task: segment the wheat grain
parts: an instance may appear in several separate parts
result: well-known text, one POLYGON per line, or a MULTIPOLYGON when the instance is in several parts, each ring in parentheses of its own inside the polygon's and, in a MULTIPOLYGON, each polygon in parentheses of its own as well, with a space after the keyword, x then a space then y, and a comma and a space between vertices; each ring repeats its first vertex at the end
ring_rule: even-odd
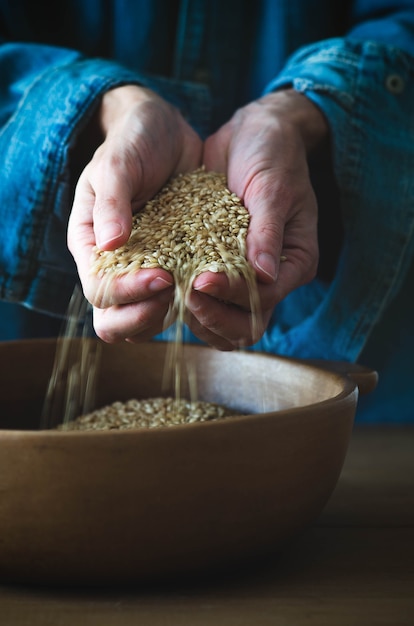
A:
MULTIPOLYGON (((246 239, 250 216, 240 199, 227 188, 225 175, 200 168, 192 172, 178 175, 170 180, 153 199, 147 202, 143 209, 134 215, 131 235, 127 243, 113 251, 103 251, 96 248, 91 271, 103 279, 123 274, 143 268, 154 268, 159 267, 172 273, 176 287, 174 300, 169 320, 184 317, 185 301, 195 278, 202 272, 223 272, 231 279, 241 275, 246 279, 249 290, 253 324, 258 313, 258 302, 255 272, 246 259, 246 239)), ((102 280, 103 290, 106 281, 102 280)))
POLYGON ((209 402, 180 400, 170 397, 156 397, 142 400, 132 399, 125 402, 115 402, 59 426, 58 430, 122 430, 126 429, 167 427, 198 422, 210 421, 225 418, 235 414, 235 412, 223 406, 209 402))

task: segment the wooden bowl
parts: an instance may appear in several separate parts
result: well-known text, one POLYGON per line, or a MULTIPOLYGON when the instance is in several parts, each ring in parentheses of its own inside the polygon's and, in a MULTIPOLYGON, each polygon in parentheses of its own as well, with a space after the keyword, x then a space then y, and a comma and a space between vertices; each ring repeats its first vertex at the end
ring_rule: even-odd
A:
MULTIPOLYGON (((186 359, 197 372, 199 398, 233 407, 245 414, 219 421, 148 430, 84 432, 66 432, 39 429, 41 411, 54 360, 56 345, 52 339, 0 343, 0 580, 8 582, 89 585, 111 585, 170 578, 238 564, 273 553, 318 516, 333 491, 341 471, 350 438, 359 389, 351 377, 304 362, 249 352, 220 352, 201 346, 186 346, 186 359)), ((162 389, 166 344, 154 342, 138 345, 122 344, 114 346, 103 344, 97 402, 97 406, 134 397, 151 397, 169 392, 162 389)), ((358 368, 355 378, 366 392, 376 385, 376 373, 358 368)), ((340 372, 345 365, 334 364, 340 372)))

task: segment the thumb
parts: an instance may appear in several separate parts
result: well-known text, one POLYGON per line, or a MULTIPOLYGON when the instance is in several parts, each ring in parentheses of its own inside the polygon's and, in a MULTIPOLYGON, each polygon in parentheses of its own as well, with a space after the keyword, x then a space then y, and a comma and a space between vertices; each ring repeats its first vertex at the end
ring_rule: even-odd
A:
POLYGON ((93 226, 95 237, 97 247, 102 250, 112 250, 124 244, 128 240, 132 226, 132 204, 128 185, 119 177, 114 174, 110 174, 104 178, 102 186, 95 187, 95 200, 93 210, 93 226))
POLYGON ((269 284, 277 281, 282 246, 283 234, 283 230, 274 219, 270 220, 260 213, 253 213, 250 220, 249 233, 247 237, 247 256, 249 261, 256 271, 258 279, 261 283, 269 284))
MULTIPOLYGON (((284 238, 285 222, 284 212, 277 209, 280 198, 277 192, 278 185, 275 185, 274 175, 266 171, 256 174, 249 182, 245 189, 240 189, 243 195, 243 201, 250 214, 250 222, 246 241, 247 249, 247 258, 256 271, 258 280, 265 284, 274 283, 277 279, 284 238)), ((241 187, 238 180, 234 187, 241 187)))

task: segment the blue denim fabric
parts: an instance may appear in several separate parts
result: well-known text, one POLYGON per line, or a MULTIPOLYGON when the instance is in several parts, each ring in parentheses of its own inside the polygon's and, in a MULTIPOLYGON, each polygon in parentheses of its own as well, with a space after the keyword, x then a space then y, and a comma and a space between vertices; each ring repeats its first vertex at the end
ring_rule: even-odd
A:
POLYGON ((333 130, 334 168, 337 182, 341 191, 341 212, 345 234, 342 251, 334 280, 324 288, 318 281, 292 295, 295 302, 304 310, 304 300, 310 299, 304 319, 290 328, 291 303, 282 304, 275 313, 275 327, 267 332, 262 343, 265 350, 272 350, 312 357, 318 349, 321 356, 349 360, 358 358, 374 326, 391 302, 413 262, 414 240, 414 176, 414 109, 414 63, 399 50, 371 42, 335 39, 306 48, 294 55, 277 79, 267 89, 275 89, 289 85, 304 93, 322 109, 333 130), (396 93, 390 85, 390 77, 397 77, 399 87, 396 93), (288 317, 280 333, 285 305, 288 317))
POLYGON ((125 83, 146 84, 178 107, 203 138, 218 127, 239 106, 261 94, 291 85, 312 100, 324 113, 331 127, 333 166, 340 198, 331 204, 344 223, 344 240, 333 280, 317 279, 289 295, 276 309, 267 332, 254 349, 295 356, 353 360, 371 359, 385 376, 378 398, 364 403, 366 419, 414 421, 412 338, 412 274, 414 250, 414 1, 358 0, 337 5, 329 0, 239 1, 189 0, 173 3, 162 0, 145 1, 63 0, 52 8, 23 0, 0 1, 0 299, 58 315, 64 314, 77 277, 74 262, 66 248, 66 229, 73 191, 70 152, 90 119, 104 91, 125 83), (402 383, 395 415, 386 414, 383 389, 391 396, 395 379, 402 383), (407 337, 404 342, 398 332, 404 327, 407 337))
MULTIPOLYGON (((10 88, 18 104, 14 113, 7 115, 6 106, 0 108, 6 121, 0 133, 0 160, 2 175, 0 190, 0 215, 2 227, 2 244, 0 252, 0 298, 13 302, 22 302, 30 308, 60 314, 64 314, 76 281, 76 269, 66 246, 66 230, 73 190, 69 167, 69 150, 91 117, 101 93, 115 86, 127 83, 144 83, 166 97, 190 117, 193 107, 198 111, 194 126, 201 132, 205 132, 209 98, 205 87, 201 85, 195 89, 184 82, 165 79, 155 79, 132 72, 117 63, 97 59, 89 60, 70 50, 60 50, 55 54, 54 49, 43 46, 4 44, 0 49, 6 65, 12 58, 16 66, 31 67, 33 58, 37 59, 37 76, 18 80, 10 88)), ((3 82, 1 89, 3 102, 6 86, 3 82)))

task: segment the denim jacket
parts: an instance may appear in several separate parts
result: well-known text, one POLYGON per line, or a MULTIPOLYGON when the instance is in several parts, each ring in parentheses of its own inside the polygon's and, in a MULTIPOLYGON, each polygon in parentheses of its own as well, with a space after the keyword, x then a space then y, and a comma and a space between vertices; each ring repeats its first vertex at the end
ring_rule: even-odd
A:
POLYGON ((332 138, 333 185, 336 195, 328 196, 327 211, 339 212, 342 225, 341 245, 335 272, 328 280, 320 277, 289 295, 275 310, 271 323, 255 349, 292 356, 357 361, 403 286, 414 261, 414 0, 373 0, 333 3, 329 0, 228 0, 137 1, 63 0, 51 8, 24 0, 0 1, 0 299, 23 303, 28 307, 63 315, 77 278, 74 262, 66 248, 66 230, 75 180, 70 165, 71 150, 93 114, 102 93, 115 86, 127 83, 146 84, 178 107, 203 138, 216 129, 238 107, 270 91, 292 86, 312 100, 324 113, 330 125, 332 138))

